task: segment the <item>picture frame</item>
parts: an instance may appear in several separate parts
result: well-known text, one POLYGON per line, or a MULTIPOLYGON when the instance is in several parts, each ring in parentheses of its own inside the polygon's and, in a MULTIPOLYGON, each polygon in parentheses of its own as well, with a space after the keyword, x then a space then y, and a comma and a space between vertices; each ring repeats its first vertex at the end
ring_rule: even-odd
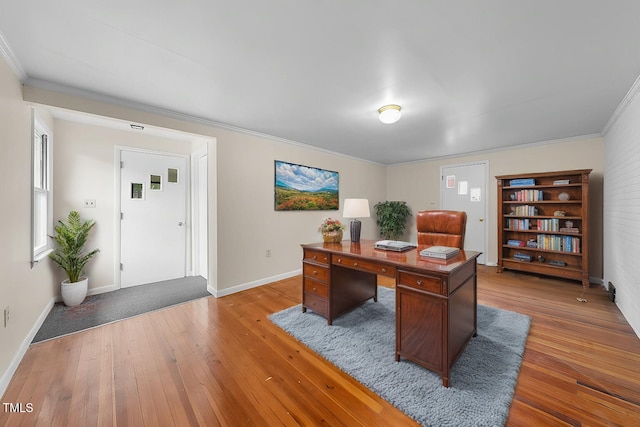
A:
POLYGON ((339 172, 277 160, 274 161, 274 211, 339 210, 339 172))

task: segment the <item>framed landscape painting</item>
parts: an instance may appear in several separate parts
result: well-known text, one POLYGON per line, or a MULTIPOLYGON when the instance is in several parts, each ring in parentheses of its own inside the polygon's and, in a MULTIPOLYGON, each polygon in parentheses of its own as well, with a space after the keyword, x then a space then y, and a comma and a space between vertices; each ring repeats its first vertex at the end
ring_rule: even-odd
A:
POLYGON ((339 176, 337 172, 275 160, 275 211, 300 210, 339 210, 339 176))

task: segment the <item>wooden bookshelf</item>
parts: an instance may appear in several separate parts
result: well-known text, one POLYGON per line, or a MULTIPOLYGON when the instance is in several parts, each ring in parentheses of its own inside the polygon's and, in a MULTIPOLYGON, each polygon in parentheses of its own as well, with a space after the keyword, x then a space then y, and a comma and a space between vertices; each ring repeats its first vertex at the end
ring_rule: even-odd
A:
POLYGON ((498 271, 505 269, 524 271, 581 281, 583 287, 589 287, 588 250, 588 188, 590 169, 496 176, 498 188, 498 271))

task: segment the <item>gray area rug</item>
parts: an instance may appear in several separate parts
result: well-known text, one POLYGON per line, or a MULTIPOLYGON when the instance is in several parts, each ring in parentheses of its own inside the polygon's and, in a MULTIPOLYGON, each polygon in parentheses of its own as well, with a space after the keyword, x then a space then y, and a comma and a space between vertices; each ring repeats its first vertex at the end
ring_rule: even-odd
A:
POLYGON ((31 343, 35 343, 141 314, 166 307, 211 295, 206 288, 206 280, 200 276, 192 276, 184 278, 131 287, 100 294, 88 296, 82 304, 70 308, 61 303, 56 303, 51 310, 31 343))
POLYGON ((312 312, 302 313, 300 304, 269 316, 270 320, 399 409, 424 426, 503 426, 507 419, 530 325, 530 317, 521 314, 481 305, 478 306, 478 335, 472 339, 454 366, 450 375, 450 388, 443 387, 440 376, 409 361, 395 362, 395 290, 379 286, 378 294, 379 302, 369 301, 353 311, 337 319, 329 326, 324 318, 312 312))

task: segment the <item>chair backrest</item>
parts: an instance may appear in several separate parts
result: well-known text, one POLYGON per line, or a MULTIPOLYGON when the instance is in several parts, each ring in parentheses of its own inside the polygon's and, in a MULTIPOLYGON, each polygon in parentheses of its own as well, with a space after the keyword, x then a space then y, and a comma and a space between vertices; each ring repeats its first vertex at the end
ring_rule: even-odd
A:
POLYGON ((464 240, 465 236, 467 215, 462 211, 440 210, 426 210, 417 212, 416 219, 418 245, 425 245, 456 247, 464 250, 464 240))

